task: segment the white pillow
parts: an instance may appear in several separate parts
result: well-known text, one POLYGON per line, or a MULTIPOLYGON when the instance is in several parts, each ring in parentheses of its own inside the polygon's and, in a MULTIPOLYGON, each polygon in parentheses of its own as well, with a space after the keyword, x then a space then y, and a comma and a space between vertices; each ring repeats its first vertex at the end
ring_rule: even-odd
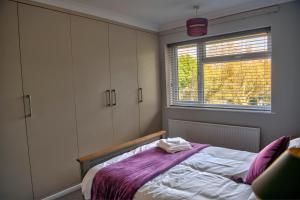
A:
POLYGON ((290 141, 289 148, 300 148, 300 137, 296 138, 290 141))

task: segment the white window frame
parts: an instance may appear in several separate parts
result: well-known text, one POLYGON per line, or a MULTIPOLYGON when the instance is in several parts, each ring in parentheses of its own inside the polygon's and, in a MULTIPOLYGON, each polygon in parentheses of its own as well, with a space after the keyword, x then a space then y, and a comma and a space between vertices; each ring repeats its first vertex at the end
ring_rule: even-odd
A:
MULTIPOLYGON (((272 63, 271 32, 271 28, 263 28, 259 29, 228 34, 219 36, 207 37, 205 38, 171 44, 168 45, 169 55, 170 60, 170 54, 173 54, 172 58, 177 60, 169 61, 167 65, 169 73, 167 79, 168 80, 167 97, 168 100, 167 105, 169 107, 187 107, 204 108, 221 109, 240 110, 263 111, 267 112, 271 112, 272 104, 272 79, 271 82, 271 96, 270 94, 271 106, 251 106, 237 105, 215 104, 205 104, 204 101, 203 64, 208 63, 212 63, 228 61, 235 61, 257 59, 267 58, 271 59, 271 63, 272 63), (187 45, 190 44, 197 44, 198 85, 198 101, 182 101, 178 100, 178 90, 175 89, 178 88, 178 79, 177 48, 178 46, 187 45), (268 52, 260 52, 240 54, 228 55, 224 56, 212 57, 205 58, 204 51, 206 42, 211 41, 242 36, 245 36, 260 33, 267 33, 268 37, 268 52), (173 95, 177 96, 175 99, 173 95), (202 51, 204 53, 201 55, 202 51)), ((272 74, 272 64, 270 69, 272 74)))

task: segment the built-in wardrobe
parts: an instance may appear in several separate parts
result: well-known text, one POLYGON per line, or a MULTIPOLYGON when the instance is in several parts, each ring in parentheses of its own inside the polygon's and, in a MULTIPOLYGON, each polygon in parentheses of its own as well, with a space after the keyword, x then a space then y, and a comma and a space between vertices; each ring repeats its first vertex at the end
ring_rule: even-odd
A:
POLYGON ((156 34, 121 25, 114 24, 94 18, 27 4, 5 0, 0 2, 0 110, 0 148, 1 164, 0 199, 39 199, 61 191, 80 182, 79 166, 76 161, 78 157, 112 145, 124 142, 161 129, 161 115, 160 84, 158 56, 158 39, 156 34))

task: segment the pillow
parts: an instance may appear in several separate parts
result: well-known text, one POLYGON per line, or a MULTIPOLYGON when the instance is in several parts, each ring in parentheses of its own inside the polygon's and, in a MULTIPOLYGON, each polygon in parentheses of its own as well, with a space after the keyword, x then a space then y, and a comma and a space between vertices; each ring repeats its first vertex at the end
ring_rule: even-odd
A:
POLYGON ((247 173, 246 180, 245 178, 245 183, 251 185, 254 180, 273 162, 276 158, 280 156, 280 154, 284 152, 287 148, 288 147, 290 138, 286 136, 284 136, 274 141, 267 146, 259 152, 254 160, 251 165, 247 173))
POLYGON ((290 141, 289 148, 300 148, 300 137, 298 138, 296 138, 290 141))

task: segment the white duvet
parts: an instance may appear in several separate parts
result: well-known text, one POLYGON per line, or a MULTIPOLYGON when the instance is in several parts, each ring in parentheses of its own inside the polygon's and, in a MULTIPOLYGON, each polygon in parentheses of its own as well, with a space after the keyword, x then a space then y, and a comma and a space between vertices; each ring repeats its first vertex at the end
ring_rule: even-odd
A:
MULTIPOLYGON (((148 182, 137 191, 133 200, 182 200, 187 199, 191 200, 214 199, 226 199, 239 200, 256 199, 249 185, 236 183, 229 178, 232 176, 246 177, 245 176, 250 165, 256 154, 248 152, 212 146, 204 149, 197 153, 148 182)), ((106 166, 119 161, 142 151, 156 146, 157 140, 155 142, 139 147, 129 152, 116 157, 94 167, 89 170, 82 182, 82 191, 85 199, 91 199, 91 189, 93 179, 98 170, 106 166)))

